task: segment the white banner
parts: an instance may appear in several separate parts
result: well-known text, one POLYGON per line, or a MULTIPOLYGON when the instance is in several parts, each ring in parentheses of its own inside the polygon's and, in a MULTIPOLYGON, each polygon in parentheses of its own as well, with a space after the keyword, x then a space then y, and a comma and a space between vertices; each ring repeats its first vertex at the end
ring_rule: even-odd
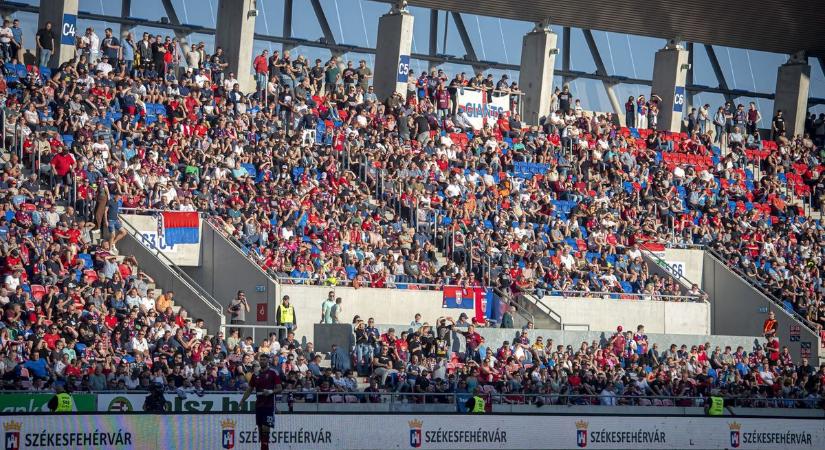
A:
MULTIPOLYGON (((825 439, 825 421, 818 419, 758 419, 726 417, 583 416, 515 415, 448 415, 340 414, 283 414, 276 417, 269 441, 278 449, 559 449, 583 448, 604 449, 710 449, 728 448, 757 449, 819 449, 825 439)), ((162 416, 139 414, 111 414, 107 415, 23 415, 2 417, 5 450, 44 448, 78 449, 85 448, 112 449, 258 449, 259 445, 254 414, 175 414, 162 416)))
POLYGON ((463 89, 458 91, 458 107, 465 110, 474 129, 482 129, 486 121, 491 124, 495 122, 501 114, 509 112, 509 95, 501 96, 493 96, 491 102, 487 101, 486 93, 479 91, 463 89))
MULTIPOLYGON (((189 266, 196 267, 200 265, 200 243, 194 244, 168 244, 163 235, 158 233, 158 219, 154 216, 127 214, 123 214, 120 219, 129 223, 137 232, 136 238, 147 248, 159 251, 169 258, 174 263, 181 266, 189 266)), ((131 227, 124 226, 127 231, 133 234, 131 227)))

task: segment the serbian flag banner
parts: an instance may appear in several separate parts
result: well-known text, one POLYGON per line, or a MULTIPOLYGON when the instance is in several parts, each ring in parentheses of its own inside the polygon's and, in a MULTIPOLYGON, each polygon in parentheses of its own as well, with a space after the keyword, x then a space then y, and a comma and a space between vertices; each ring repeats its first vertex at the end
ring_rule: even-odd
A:
POLYGON ((169 211, 161 213, 161 230, 165 240, 168 245, 184 244, 196 244, 199 242, 200 220, 198 212, 181 212, 169 211))
POLYGON ((475 297, 475 293, 473 289, 465 289, 455 286, 445 286, 443 289, 443 308, 450 308, 469 309, 474 307, 475 297))
POLYGON ((469 287, 465 288, 456 286, 445 286, 443 289, 443 307, 447 308, 470 309, 474 309, 474 316, 478 322, 484 322, 487 312, 491 305, 488 301, 487 289, 480 287, 469 287))

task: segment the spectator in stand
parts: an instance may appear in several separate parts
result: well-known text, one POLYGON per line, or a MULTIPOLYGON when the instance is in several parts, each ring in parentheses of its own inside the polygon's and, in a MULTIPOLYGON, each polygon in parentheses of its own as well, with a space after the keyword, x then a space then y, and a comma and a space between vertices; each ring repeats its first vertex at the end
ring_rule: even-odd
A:
POLYGON ((244 290, 239 290, 236 296, 227 306, 226 310, 230 317, 230 324, 235 325, 241 325, 245 324, 246 313, 250 312, 250 308, 244 290))
POLYGON ((768 317, 763 324, 763 334, 768 340, 776 335, 778 326, 778 322, 773 311, 770 311, 768 317))

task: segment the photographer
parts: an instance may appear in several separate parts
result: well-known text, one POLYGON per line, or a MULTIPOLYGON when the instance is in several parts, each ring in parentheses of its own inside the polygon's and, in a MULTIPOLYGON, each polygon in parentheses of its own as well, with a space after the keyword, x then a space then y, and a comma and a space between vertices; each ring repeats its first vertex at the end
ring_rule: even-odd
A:
POLYGON ((226 309, 230 316, 230 324, 245 324, 245 314, 250 311, 250 309, 244 290, 239 290, 235 299, 232 300, 226 309))

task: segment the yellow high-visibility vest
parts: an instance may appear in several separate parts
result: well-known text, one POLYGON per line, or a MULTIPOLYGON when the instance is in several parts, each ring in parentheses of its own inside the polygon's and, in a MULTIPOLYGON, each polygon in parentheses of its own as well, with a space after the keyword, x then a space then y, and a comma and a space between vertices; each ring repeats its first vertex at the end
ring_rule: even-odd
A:
POLYGON ((712 396, 711 399, 711 404, 708 410, 708 414, 711 416, 719 416, 723 415, 724 404, 724 400, 722 397, 712 396))
POLYGON ((473 398, 474 400, 474 404, 473 408, 471 412, 475 414, 482 414, 486 412, 485 407, 485 400, 482 398, 478 396, 474 396, 473 398))
POLYGON ((282 324, 290 323, 294 323, 294 307, 291 305, 287 306, 281 305, 280 308, 280 312, 279 323, 282 324))
POLYGON ((55 411, 59 413, 66 412, 71 412, 73 408, 73 399, 69 394, 65 393, 58 393, 57 396, 57 407, 55 411))

